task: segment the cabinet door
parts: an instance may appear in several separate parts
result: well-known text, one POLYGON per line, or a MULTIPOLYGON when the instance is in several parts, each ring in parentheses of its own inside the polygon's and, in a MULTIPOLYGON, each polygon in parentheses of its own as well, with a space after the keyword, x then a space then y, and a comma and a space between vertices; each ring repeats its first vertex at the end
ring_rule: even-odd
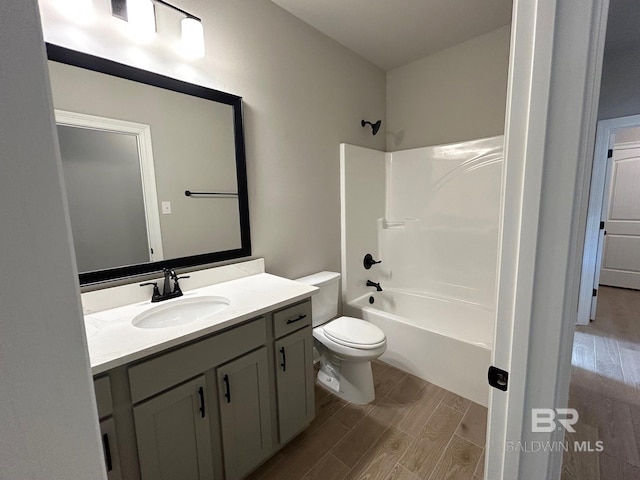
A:
POLYGON ((206 409, 205 396, 206 389, 205 378, 201 376, 166 392, 133 408, 142 480, 209 480, 213 478, 213 459, 210 432, 209 413, 206 409))
POLYGON ((262 348, 243 356, 216 369, 219 394, 221 427, 226 480, 235 480, 241 478, 271 453, 271 432, 267 356, 266 347, 262 348))
POLYGON ((105 462, 108 480, 122 480, 120 466, 118 446, 115 428, 115 424, 113 418, 109 418, 109 419, 101 421, 99 425, 102 439, 105 462))
POLYGON ((307 327, 283 338, 275 342, 276 382, 278 406, 279 430, 279 439, 282 444, 304 429, 314 417, 314 398, 312 349, 313 345, 311 328, 307 327))

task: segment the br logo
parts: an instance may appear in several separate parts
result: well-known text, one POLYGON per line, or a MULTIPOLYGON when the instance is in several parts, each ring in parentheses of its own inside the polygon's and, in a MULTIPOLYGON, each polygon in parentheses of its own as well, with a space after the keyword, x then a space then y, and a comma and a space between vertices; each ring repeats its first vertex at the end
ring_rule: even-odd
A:
POLYGON ((572 427, 579 421, 579 415, 576 409, 570 408, 559 408, 555 409, 547 408, 534 408, 532 411, 532 418, 531 429, 533 433, 538 433, 542 432, 547 433, 554 431, 558 426, 559 423, 567 432, 574 433, 575 429, 572 427))

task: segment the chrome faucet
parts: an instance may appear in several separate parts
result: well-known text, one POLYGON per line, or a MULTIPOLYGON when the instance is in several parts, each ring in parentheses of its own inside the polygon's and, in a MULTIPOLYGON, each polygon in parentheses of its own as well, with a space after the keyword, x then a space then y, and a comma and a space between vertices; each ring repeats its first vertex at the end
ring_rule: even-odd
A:
POLYGON ((366 285, 368 287, 375 287, 378 292, 379 292, 383 291, 382 286, 381 288, 380 283, 376 283, 370 280, 367 280, 366 285))
POLYGON ((183 294, 179 284, 179 279, 189 278, 189 276, 182 276, 178 277, 174 270, 166 268, 162 270, 164 275, 163 288, 163 294, 160 293, 157 282, 146 282, 139 285, 144 286, 153 285, 153 290, 151 302, 154 303, 182 296, 183 294), (171 285, 171 280, 173 280, 173 289, 171 285))

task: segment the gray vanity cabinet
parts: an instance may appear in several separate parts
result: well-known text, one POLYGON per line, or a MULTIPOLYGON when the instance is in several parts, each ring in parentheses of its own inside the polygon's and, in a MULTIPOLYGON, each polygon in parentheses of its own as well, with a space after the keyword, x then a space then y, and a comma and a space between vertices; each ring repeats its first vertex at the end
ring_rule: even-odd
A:
POLYGON ((205 402, 206 385, 204 375, 174 388, 147 401, 133 407, 141 475, 143 480, 209 480, 213 478, 213 458, 209 417, 205 402))
POLYGON ((101 428, 106 439, 105 458, 109 469, 108 480, 238 480, 245 477, 307 426, 313 418, 314 412, 311 318, 310 299, 305 299, 223 330, 117 367, 95 378, 95 388, 101 428), (114 437, 117 426, 119 446, 114 437))
POLYGON ((226 480, 240 479, 272 453, 270 408, 268 376, 268 360, 266 346, 221 366, 216 369, 222 442, 226 480))
POLYGON ((276 341, 275 346, 276 388, 277 393, 279 438, 280 443, 285 443, 302 430, 310 423, 314 416, 314 396, 312 356, 313 345, 311 327, 308 326, 276 341))

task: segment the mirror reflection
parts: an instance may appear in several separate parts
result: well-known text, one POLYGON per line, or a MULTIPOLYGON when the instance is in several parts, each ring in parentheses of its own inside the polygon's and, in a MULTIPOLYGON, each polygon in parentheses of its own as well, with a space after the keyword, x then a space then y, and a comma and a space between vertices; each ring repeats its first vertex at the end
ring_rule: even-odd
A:
POLYGON ((58 132, 66 190, 69 207, 78 270, 82 272, 105 269, 120 265, 128 265, 151 261, 159 247, 150 241, 146 218, 146 206, 144 200, 137 137, 123 133, 68 126, 58 123, 58 132))
MULTIPOLYGON (((243 141, 238 134, 239 104, 223 103, 207 98, 50 60, 49 69, 77 262, 83 284, 157 270, 165 266, 173 268, 250 255, 243 141)), ((154 76, 188 88, 228 95, 163 77, 154 76)), ((149 73, 125 67, 152 77, 149 73)))

